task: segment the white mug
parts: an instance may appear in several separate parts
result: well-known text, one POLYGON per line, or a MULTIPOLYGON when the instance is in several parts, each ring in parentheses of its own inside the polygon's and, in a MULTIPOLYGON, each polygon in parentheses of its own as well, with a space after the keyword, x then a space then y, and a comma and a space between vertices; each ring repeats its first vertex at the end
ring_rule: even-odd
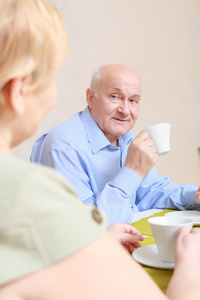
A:
POLYGON ((171 125, 168 123, 163 123, 159 124, 153 125, 143 130, 144 131, 148 134, 151 139, 153 140, 155 148, 156 148, 158 155, 162 155, 168 153, 170 150, 170 131, 171 125))

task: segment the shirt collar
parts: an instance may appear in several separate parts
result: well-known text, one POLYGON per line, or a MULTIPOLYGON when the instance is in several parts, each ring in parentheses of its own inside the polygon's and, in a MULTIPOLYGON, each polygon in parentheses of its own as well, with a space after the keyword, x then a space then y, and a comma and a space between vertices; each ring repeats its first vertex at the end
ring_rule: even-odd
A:
POLYGON ((95 155, 98 151, 108 146, 110 146, 117 149, 126 145, 133 140, 134 136, 133 135, 132 130, 123 135, 119 138, 119 147, 117 147, 112 145, 106 137, 103 132, 94 120, 88 108, 87 106, 86 109, 81 113, 80 117, 88 138, 88 141, 91 145, 92 151, 95 155))

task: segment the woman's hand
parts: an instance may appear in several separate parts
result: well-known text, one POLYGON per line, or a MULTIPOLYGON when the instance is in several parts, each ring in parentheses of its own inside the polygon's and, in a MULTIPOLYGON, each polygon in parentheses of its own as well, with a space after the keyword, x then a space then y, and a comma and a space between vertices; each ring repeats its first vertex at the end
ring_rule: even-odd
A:
POLYGON ((200 241, 200 229, 198 228, 194 228, 190 231, 185 227, 184 226, 180 228, 176 243, 175 252, 175 263, 181 263, 193 265, 193 264, 198 265, 200 264, 200 253, 199 249, 200 241))
POLYGON ((108 232, 116 239, 121 243, 123 247, 131 253, 133 252, 135 248, 137 248, 141 246, 139 241, 143 241, 144 239, 143 235, 131 225, 127 224, 119 223, 112 223, 108 228, 108 232))

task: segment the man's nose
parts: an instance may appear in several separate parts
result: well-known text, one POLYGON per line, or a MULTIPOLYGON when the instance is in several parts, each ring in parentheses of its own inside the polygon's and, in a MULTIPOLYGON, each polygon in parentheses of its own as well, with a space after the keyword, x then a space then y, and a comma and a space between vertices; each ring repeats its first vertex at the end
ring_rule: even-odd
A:
POLYGON ((118 108, 118 112, 124 115, 128 115, 129 113, 129 105, 128 101, 122 101, 119 106, 118 108))

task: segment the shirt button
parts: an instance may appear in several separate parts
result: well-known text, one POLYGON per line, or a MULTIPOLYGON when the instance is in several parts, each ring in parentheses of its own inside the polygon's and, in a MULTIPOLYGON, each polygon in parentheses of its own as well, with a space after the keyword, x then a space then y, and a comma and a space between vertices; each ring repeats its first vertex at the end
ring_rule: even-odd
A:
POLYGON ((92 216, 95 221, 99 224, 101 224, 103 220, 102 216, 98 209, 94 208, 92 211, 92 216))

